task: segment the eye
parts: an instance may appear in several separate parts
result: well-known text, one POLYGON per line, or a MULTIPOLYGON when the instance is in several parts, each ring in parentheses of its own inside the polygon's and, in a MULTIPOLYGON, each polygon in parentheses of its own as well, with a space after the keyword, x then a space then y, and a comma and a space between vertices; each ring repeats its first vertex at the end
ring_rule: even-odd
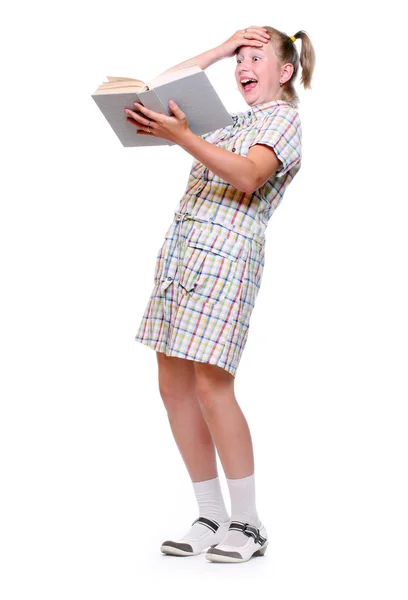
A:
MULTIPOLYGON (((254 60, 256 59, 261 60, 261 57, 256 56, 252 58, 254 59, 252 60, 254 60)), ((243 61, 241 59, 237 59, 237 64, 239 64, 243 61)))

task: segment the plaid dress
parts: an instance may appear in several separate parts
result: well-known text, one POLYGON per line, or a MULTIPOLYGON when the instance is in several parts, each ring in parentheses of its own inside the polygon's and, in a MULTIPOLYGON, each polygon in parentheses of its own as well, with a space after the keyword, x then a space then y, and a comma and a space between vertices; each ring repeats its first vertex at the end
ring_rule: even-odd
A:
POLYGON ((256 144, 272 146, 281 163, 280 168, 270 179, 252 194, 242 192, 213 173, 198 160, 193 161, 186 189, 175 210, 174 219, 167 231, 157 256, 154 272, 154 286, 134 340, 168 355, 217 365, 235 376, 247 338, 251 315, 260 286, 265 262, 265 230, 273 212, 281 201, 285 190, 301 167, 301 123, 297 110, 288 102, 276 100, 250 107, 245 112, 231 113, 233 124, 201 136, 207 141, 227 150, 246 156, 250 147, 256 144))

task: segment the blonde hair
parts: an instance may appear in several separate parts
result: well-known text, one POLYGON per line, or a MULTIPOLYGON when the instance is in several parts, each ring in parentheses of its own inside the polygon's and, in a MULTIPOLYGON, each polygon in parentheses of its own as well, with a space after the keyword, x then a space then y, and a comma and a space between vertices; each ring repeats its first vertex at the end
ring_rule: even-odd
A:
POLYGON ((299 56, 295 43, 287 34, 269 26, 264 26, 267 30, 271 37, 270 42, 272 43, 280 65, 282 66, 286 63, 291 63, 294 68, 293 74, 289 81, 283 84, 281 99, 291 103, 296 109, 299 103, 299 98, 296 92, 294 85, 298 72, 300 63, 302 70, 300 82, 305 89, 311 89, 311 82, 315 64, 315 53, 308 34, 302 30, 298 31, 293 37, 301 40, 301 51, 299 56))

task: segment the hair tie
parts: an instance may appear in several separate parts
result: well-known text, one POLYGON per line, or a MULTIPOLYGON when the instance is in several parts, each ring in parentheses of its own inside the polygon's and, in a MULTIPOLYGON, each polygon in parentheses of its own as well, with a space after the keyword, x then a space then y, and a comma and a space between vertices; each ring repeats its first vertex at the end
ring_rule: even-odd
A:
POLYGON ((291 38, 292 42, 295 42, 296 41, 296 37, 292 36, 290 36, 290 40, 291 38))

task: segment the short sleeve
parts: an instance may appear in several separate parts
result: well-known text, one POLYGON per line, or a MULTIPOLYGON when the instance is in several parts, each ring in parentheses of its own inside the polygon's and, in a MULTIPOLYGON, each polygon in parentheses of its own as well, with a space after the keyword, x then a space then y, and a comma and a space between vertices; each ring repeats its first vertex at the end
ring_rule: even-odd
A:
POLYGON ((208 132, 200 136, 202 139, 206 140, 212 136, 214 132, 210 131, 212 132, 208 132))
POLYGON ((278 158, 282 164, 276 172, 274 176, 281 177, 287 173, 290 169, 301 161, 302 151, 302 132, 300 119, 297 111, 291 108, 285 108, 281 107, 279 110, 262 118, 259 124, 259 129, 250 146, 257 144, 264 144, 273 148, 278 158))

